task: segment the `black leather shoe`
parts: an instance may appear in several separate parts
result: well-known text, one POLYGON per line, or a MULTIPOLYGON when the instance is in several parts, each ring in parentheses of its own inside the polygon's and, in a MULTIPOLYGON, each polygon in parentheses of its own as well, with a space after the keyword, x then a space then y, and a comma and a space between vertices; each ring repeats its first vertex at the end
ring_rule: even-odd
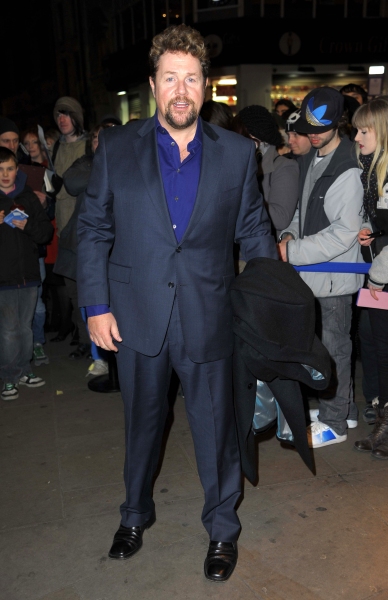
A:
POLYGON ((224 542, 210 541, 209 548, 204 565, 204 573, 206 578, 212 581, 219 582, 226 581, 231 575, 237 563, 237 559, 238 555, 236 542, 224 542))
POLYGON ((79 359, 87 355, 90 351, 90 344, 81 344, 79 345, 78 345, 77 349, 72 352, 69 354, 69 358, 74 360, 79 359))
POLYGON ((133 555, 142 547, 143 540, 142 539, 144 530, 149 528, 155 523, 155 513, 143 526, 136 526, 128 528, 121 525, 120 526, 114 537, 112 546, 109 552, 109 556, 111 559, 122 560, 130 558, 133 555))

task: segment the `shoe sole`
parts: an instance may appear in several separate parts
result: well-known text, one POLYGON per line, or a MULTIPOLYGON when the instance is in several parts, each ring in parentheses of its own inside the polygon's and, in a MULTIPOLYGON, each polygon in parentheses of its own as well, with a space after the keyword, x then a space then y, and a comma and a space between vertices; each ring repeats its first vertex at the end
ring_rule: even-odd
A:
MULTIPOLYGON (((112 560, 117 560, 121 561, 126 560, 130 558, 134 555, 142 548, 143 544, 143 540, 141 540, 141 544, 133 551, 126 555, 122 557, 117 557, 113 556, 112 557, 110 553, 108 553, 108 557, 112 560)), ((144 530, 148 529, 154 524, 156 520, 156 516, 154 514, 149 521, 148 521, 144 527, 144 530)))
POLYGON ((34 360, 34 365, 37 366, 37 367, 42 365, 43 364, 49 364, 49 360, 47 357, 46 359, 38 360, 40 359, 34 360))
POLYGON ((30 388, 37 388, 42 386, 46 384, 46 382, 44 381, 33 384, 29 383, 27 383, 19 381, 19 385, 23 385, 30 388))
POLYGON ((312 449, 314 449, 331 445, 344 442, 347 441, 347 436, 344 436, 344 439, 340 439, 338 438, 324 442, 320 444, 314 445, 310 445, 310 443, 309 442, 309 447, 312 449))
POLYGON ((19 394, 17 392, 17 394, 10 396, 6 396, 5 398, 2 394, 1 396, 1 399, 4 401, 10 401, 15 400, 19 398, 19 394))
POLYGON ((228 580, 229 580, 235 569, 235 566, 232 571, 229 573, 227 577, 217 578, 213 578, 207 575, 205 569, 204 572, 205 578, 209 581, 213 583, 222 583, 228 580))

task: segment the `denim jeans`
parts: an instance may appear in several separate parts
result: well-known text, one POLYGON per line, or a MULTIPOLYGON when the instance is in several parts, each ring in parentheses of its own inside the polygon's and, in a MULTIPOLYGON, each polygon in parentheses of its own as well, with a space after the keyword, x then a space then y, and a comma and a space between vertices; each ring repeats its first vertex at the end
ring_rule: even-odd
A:
POLYGON ((317 312, 318 334, 331 357, 332 377, 328 389, 321 394, 319 400, 319 420, 328 425, 339 435, 343 435, 347 428, 346 418, 357 419, 358 411, 353 398, 353 385, 351 375, 351 364, 352 344, 350 334, 352 311, 352 295, 323 298, 317 298, 317 312))
POLYGON ((30 362, 32 357, 33 349, 33 343, 32 322, 37 299, 37 287, 29 287, 27 288, 4 290, 0 290, 0 378, 6 383, 17 383, 21 377, 31 372, 30 362))
POLYGON ((38 294, 36 306, 34 315, 33 320, 32 328, 33 332, 33 340, 34 344, 36 343, 45 344, 45 339, 44 328, 46 317, 46 308, 45 304, 42 299, 42 285, 46 275, 44 259, 43 257, 39 258, 40 274, 42 283, 38 288, 38 294))

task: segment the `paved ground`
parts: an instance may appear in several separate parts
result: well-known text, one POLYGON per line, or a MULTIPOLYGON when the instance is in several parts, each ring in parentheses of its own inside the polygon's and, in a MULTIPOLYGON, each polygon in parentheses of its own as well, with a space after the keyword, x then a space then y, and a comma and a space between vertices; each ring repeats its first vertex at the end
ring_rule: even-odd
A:
MULTIPOLYGON (((388 508, 387 504, 388 464, 352 450, 354 441, 371 430, 363 423, 349 433, 348 442, 315 451, 317 477, 312 476, 295 451, 283 449, 272 435, 260 443, 260 482, 256 489, 247 482, 239 513, 243 527, 239 543, 239 563, 231 580, 223 585, 206 581, 202 572, 208 541, 201 524, 202 490, 197 476, 192 442, 185 415, 182 397, 178 396, 161 470, 154 489, 158 521, 144 536, 144 547, 132 560, 121 562, 110 561, 106 556, 119 521, 118 507, 123 498, 122 468, 123 456, 123 413, 120 394, 105 395, 89 392, 85 375, 89 363, 84 359, 75 363, 66 358, 70 348, 67 342, 47 347, 52 363, 35 370, 48 381, 46 386, 36 390, 21 388, 19 400, 8 403, 1 401, 0 412, 1 481, 0 492, 0 600, 197 600, 207 598, 229 600, 345 600, 388 599, 388 508)), ((357 381, 356 391, 361 406, 360 386, 357 381)))

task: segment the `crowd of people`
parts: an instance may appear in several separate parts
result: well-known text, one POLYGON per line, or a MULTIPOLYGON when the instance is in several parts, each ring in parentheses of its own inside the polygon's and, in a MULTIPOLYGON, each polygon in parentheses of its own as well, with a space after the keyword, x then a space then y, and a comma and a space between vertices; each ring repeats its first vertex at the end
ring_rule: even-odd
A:
MULTIPOLYGON (((357 427, 358 410, 355 404, 352 378, 354 349, 360 353, 363 367, 363 391, 366 403, 362 416, 364 421, 375 426, 368 439, 356 442, 355 448, 379 458, 388 458, 388 391, 388 348, 387 344, 388 312, 379 308, 360 308, 355 305, 355 293, 366 286, 375 300, 380 300, 376 290, 382 291, 388 282, 388 172, 388 98, 382 97, 369 100, 366 91, 358 84, 348 84, 338 91, 328 87, 317 88, 308 94, 299 109, 288 99, 277 100, 274 115, 262 106, 247 106, 234 117, 228 106, 218 104, 212 114, 210 110, 211 101, 204 104, 204 119, 254 139, 258 166, 257 177, 278 243, 280 258, 296 266, 326 263, 372 263, 368 277, 356 272, 339 272, 335 264, 322 271, 301 272, 301 276, 312 290, 317 300, 317 329, 332 358, 332 380, 329 388, 319 395, 319 409, 310 409, 308 435, 310 446, 316 448, 347 440, 347 428, 357 427), (281 138, 282 127, 287 137, 287 143, 281 138)), ((240 260, 239 269, 244 267, 240 260)))
MULTIPOLYGON (((141 548, 143 532, 156 521, 151 489, 167 410, 167 390, 173 367, 181 380, 205 498, 202 521, 210 536, 204 576, 214 581, 226 581, 235 567, 240 526, 234 507, 240 494, 241 470, 232 399, 232 338, 230 290, 236 275, 250 271, 250 259, 269 261, 276 272, 285 262, 300 270, 300 277, 316 304, 316 332, 331 359, 331 379, 318 397, 320 408, 308 411, 307 440, 311 449, 347 441, 347 430, 359 424, 352 379, 352 352, 356 339, 363 365, 364 420, 374 426, 366 439, 357 440, 354 449, 388 460, 388 313, 382 292, 388 287, 388 100, 384 97, 370 99, 362 88, 351 83, 340 90, 324 86, 309 91, 299 109, 286 98, 277 101, 273 114, 261 105, 244 106, 235 116, 229 106, 203 99, 209 65, 204 39, 194 30, 182 24, 155 36, 150 53, 150 85, 158 107, 155 117, 123 127, 118 117, 108 116, 87 134, 81 104, 72 97, 60 97, 52 110, 56 128, 45 132, 37 125, 20 134, 17 125, 7 117, 0 117, 0 246, 3 258, 0 268, 0 377, 3 381, 2 400, 16 400, 21 385, 33 388, 46 384, 32 369, 50 361, 45 352, 46 332, 55 332, 52 343, 71 339, 70 361, 90 357, 89 376, 107 373, 107 351, 118 351, 117 359, 126 420, 126 459, 124 472, 127 497, 121 508, 122 521, 108 556, 116 560, 130 557, 141 548), (355 295, 364 289, 363 302, 355 306, 355 295), (370 262, 367 277, 357 266, 370 262), (235 244, 235 274, 233 269, 233 239, 235 244)), ((310 365, 302 365, 318 379, 324 376, 310 365)))
MULTIPOLYGON (((388 443, 382 433, 388 434, 387 347, 386 337, 388 312, 374 308, 354 308, 354 294, 365 285, 376 300, 388 281, 388 101, 383 97, 369 101, 365 89, 350 83, 339 91, 326 87, 318 88, 307 95, 300 109, 285 97, 277 102, 273 113, 258 105, 246 106, 236 116, 226 104, 208 101, 203 104, 200 114, 203 120, 253 140, 256 148, 257 179, 271 222, 281 259, 297 266, 327 262, 373 262, 369 276, 334 271, 300 273, 317 298, 320 335, 333 360, 332 384, 319 398, 319 409, 310 411, 309 440, 311 448, 346 441, 346 429, 357 426, 358 410, 354 402, 351 361, 353 346, 357 342, 364 369, 363 390, 366 402, 362 418, 378 432, 355 444, 358 450, 367 450, 380 458, 388 458, 388 443), (325 118, 320 125, 308 125, 307 115, 325 118), (357 106, 348 107, 343 99, 350 98, 357 106)), ((47 332, 56 331, 52 342, 64 341, 69 335, 74 348, 69 355, 70 360, 88 357, 91 361, 86 375, 100 375, 108 372, 107 352, 89 340, 85 308, 78 309, 77 280, 77 223, 90 176, 100 130, 122 124, 118 117, 108 116, 88 133, 84 129, 83 110, 78 101, 70 97, 62 97, 56 102, 53 114, 57 128, 46 130, 44 143, 36 125, 20 133, 16 124, 6 117, 0 118, 0 223, 15 208, 23 209, 28 217, 11 221, 0 229, 0 244, 13 260, 2 263, 0 304, 9 310, 1 319, 0 330, 3 340, 0 365, 3 382, 2 400, 18 398, 19 386, 38 387, 46 383, 32 371, 31 360, 37 366, 50 362, 44 348, 47 332), (50 171, 50 183, 33 190, 27 185, 28 171, 25 166, 41 167, 50 171)), ((237 272, 243 271, 246 262, 238 260, 237 272)))
POLYGON ((21 133, 15 122, 6 117, 0 117, 0 223, 5 225, 0 228, 0 243, 3 258, 0 276, 1 305, 0 332, 2 342, 0 352, 0 376, 3 381, 2 399, 8 401, 18 398, 20 384, 31 388, 43 386, 46 382, 34 372, 31 363, 36 367, 50 363, 45 351, 46 333, 55 332, 50 342, 60 342, 71 336, 71 345, 76 347, 69 354, 70 359, 91 358, 86 376, 102 375, 108 372, 107 354, 90 340, 86 323, 86 313, 78 308, 76 277, 77 243, 77 218, 88 182, 98 141, 98 134, 102 128, 121 125, 121 120, 108 114, 89 134, 84 129, 83 109, 76 99, 64 96, 56 102, 53 115, 57 128, 51 128, 40 135, 38 125, 30 127, 21 133))

